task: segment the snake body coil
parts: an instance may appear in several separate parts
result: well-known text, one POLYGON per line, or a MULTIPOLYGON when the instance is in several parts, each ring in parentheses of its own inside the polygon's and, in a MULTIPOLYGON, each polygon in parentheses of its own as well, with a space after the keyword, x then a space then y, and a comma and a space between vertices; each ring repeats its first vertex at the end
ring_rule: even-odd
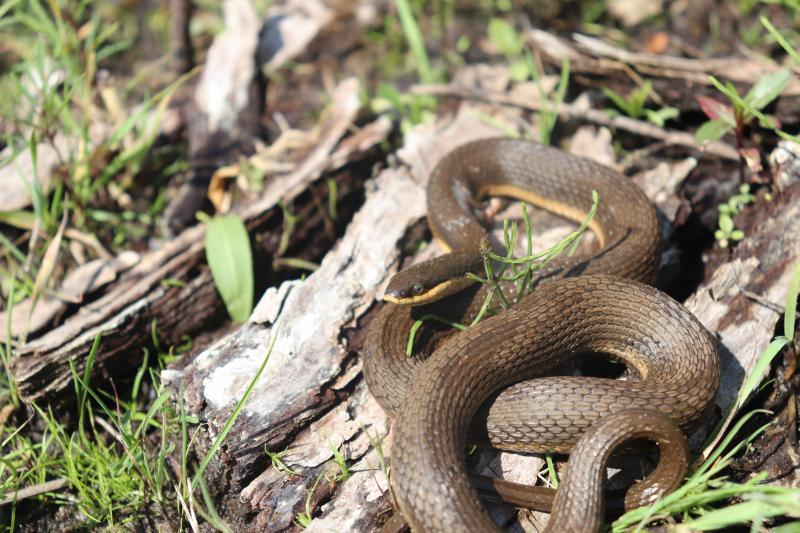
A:
POLYGON ((641 505, 678 485, 687 465, 686 443, 673 424, 689 430, 713 400, 719 383, 719 363, 712 338, 688 310, 664 294, 635 280, 653 282, 660 259, 659 230, 654 208, 640 190, 613 170, 552 148, 521 141, 493 139, 469 143, 446 156, 432 174, 428 189, 428 220, 434 235, 452 250, 449 254, 399 273, 388 285, 386 300, 414 305, 430 301, 429 295, 455 295, 423 307, 386 305, 369 325, 364 370, 370 390, 395 420, 392 484, 402 513, 415 531, 485 531, 496 529, 471 485, 463 460, 470 425, 484 402, 493 399, 486 418, 490 444, 502 449, 567 453, 582 439, 567 468, 567 480, 556 496, 556 510, 548 527, 553 531, 596 530, 602 523, 602 487, 604 463, 614 446, 633 437, 653 438, 662 449, 662 462, 648 478, 628 491, 627 505, 641 505), (599 192, 600 205, 591 225, 602 247, 591 259, 560 261, 546 270, 537 291, 511 308, 453 336, 441 327, 426 327, 419 357, 405 358, 404 350, 410 325, 422 314, 434 312, 462 321, 475 315, 487 289, 468 286, 463 274, 481 265, 479 244, 486 234, 470 210, 475 199, 487 194, 511 195, 575 220, 581 220, 592 204, 592 190, 599 192), (537 377, 572 356, 600 352, 625 362, 630 373, 626 381, 583 377, 537 377))

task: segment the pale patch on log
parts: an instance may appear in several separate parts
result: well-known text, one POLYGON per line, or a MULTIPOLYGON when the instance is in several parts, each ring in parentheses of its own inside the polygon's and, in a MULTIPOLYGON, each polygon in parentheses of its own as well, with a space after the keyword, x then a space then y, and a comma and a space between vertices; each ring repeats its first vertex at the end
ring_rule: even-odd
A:
MULTIPOLYGON (((255 314, 258 319, 270 314, 274 321, 250 322, 240 330, 216 344, 182 372, 184 386, 188 394, 196 395, 207 405, 203 412, 213 436, 224 424, 233 406, 243 393, 265 353, 271 335, 278 335, 264 375, 246 405, 227 442, 230 455, 236 458, 238 470, 246 476, 256 454, 262 455, 262 446, 286 442, 288 437, 303 428, 306 423, 331 407, 334 395, 319 393, 329 388, 342 371, 348 354, 339 339, 343 328, 354 326, 354 319, 362 314, 379 295, 387 274, 397 269, 398 256, 397 245, 409 225, 424 215, 424 191, 402 170, 386 170, 376 179, 364 205, 354 219, 345 236, 325 258, 320 267, 303 282, 292 282, 291 288, 267 292, 258 309, 274 311, 255 314), (231 379, 231 369, 240 369, 239 379, 231 379), (284 297, 276 301, 281 292, 284 297)), ((172 381, 182 376, 169 374, 172 381)))

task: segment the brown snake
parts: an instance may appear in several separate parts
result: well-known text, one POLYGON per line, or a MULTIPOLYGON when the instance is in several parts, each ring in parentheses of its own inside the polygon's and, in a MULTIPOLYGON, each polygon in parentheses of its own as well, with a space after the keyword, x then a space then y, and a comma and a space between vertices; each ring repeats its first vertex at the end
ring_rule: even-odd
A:
POLYGON ((686 431, 696 423, 715 397, 719 381, 719 364, 713 339, 689 311, 668 296, 644 284, 654 281, 660 258, 659 228, 654 208, 637 187, 611 169, 545 146, 503 138, 472 142, 448 154, 433 171, 428 188, 428 219, 434 236, 445 243, 450 253, 397 274, 390 282, 385 299, 410 305, 385 305, 369 326, 364 371, 371 392, 394 419, 392 484, 402 515, 415 531, 490 531, 496 529, 472 485, 463 459, 471 424, 489 399, 483 414, 491 445, 500 449, 566 453, 578 445, 568 464, 566 479, 555 500, 549 531, 594 531, 602 525, 605 462, 615 447, 630 439, 642 437, 654 440, 662 451, 659 466, 643 481, 628 489, 626 508, 646 504, 680 484, 689 457, 684 438, 675 425, 686 431), (404 352, 410 326, 418 317, 433 312, 467 323, 484 300, 487 288, 470 286, 464 274, 482 267, 479 244, 487 235, 470 210, 476 199, 488 194, 512 196, 575 220, 581 220, 592 204, 592 189, 600 195, 599 208, 590 226, 602 248, 588 259, 567 259, 550 265, 538 280, 541 287, 512 307, 454 336, 447 328, 425 325, 420 354, 406 359, 404 352), (578 354, 604 353, 624 362, 629 369, 626 381, 588 377, 536 377, 578 354))

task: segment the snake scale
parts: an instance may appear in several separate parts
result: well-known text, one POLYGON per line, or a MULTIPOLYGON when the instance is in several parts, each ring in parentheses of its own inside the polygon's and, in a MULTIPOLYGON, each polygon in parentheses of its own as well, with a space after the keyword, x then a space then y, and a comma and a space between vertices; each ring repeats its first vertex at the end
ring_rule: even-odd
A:
POLYGON ((609 168, 547 146, 511 139, 490 139, 470 142, 447 154, 431 174, 427 192, 429 227, 449 253, 395 274, 385 291, 387 302, 369 325, 363 367, 370 391, 394 420, 391 484, 402 515, 414 531, 498 531, 482 504, 465 467, 465 450, 478 424, 493 446, 505 450, 572 453, 563 483, 556 495, 548 531, 597 531, 602 525, 605 464, 613 449, 635 437, 651 439, 660 447, 660 463, 646 479, 633 485, 626 495, 626 507, 642 506, 680 485, 689 459, 684 434, 695 425, 714 399, 719 383, 719 364, 714 341, 697 319, 682 305, 652 287, 660 261, 660 232, 654 206, 633 183, 609 168), (593 189, 599 194, 600 204, 590 226, 600 245, 592 257, 560 259, 538 273, 537 290, 511 307, 460 333, 439 325, 426 325, 415 357, 404 357, 410 324, 431 311, 465 323, 475 316, 489 289, 467 280, 466 273, 483 269, 481 245, 488 237, 472 211, 478 200, 488 195, 512 196, 579 222, 590 209, 593 189), (626 380, 589 377, 541 377, 544 373, 574 356, 598 353, 623 361, 627 368, 626 380))

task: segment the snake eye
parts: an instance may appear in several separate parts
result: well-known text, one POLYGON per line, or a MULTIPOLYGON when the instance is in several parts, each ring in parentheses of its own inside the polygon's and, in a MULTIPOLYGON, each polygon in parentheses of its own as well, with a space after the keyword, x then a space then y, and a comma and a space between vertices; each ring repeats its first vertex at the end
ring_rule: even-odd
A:
POLYGON ((415 295, 419 295, 423 293, 424 291, 424 287, 423 285, 419 283, 415 283, 412 288, 413 292, 415 295))

